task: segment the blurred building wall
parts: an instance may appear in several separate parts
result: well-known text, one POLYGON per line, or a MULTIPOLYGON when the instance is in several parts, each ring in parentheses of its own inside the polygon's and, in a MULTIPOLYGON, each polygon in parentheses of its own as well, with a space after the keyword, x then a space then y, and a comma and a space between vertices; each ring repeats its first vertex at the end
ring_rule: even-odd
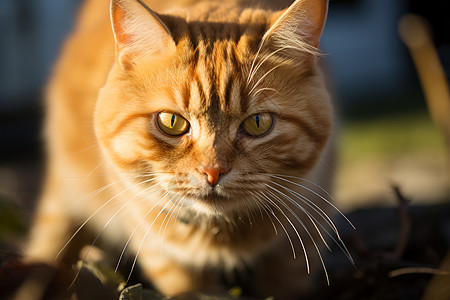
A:
POLYGON ((80 0, 0 0, 0 111, 4 113, 21 109, 37 101, 38 95, 44 86, 49 74, 53 62, 57 56, 62 41, 70 29, 80 0))
MULTIPOLYGON (((333 80, 341 102, 345 104, 372 98, 381 98, 394 93, 400 93, 410 87, 410 78, 413 70, 406 52, 400 42, 397 32, 397 22, 413 0, 330 0, 329 16, 322 41, 322 46, 330 67, 333 80)), ((0 0, 0 112, 14 111, 36 102, 48 78, 52 64, 56 59, 62 42, 72 26, 77 7, 84 0, 0 0)))
POLYGON ((349 106, 356 102, 373 101, 375 97, 380 100, 384 97, 394 97, 399 93, 404 93, 412 70, 408 56, 399 38, 397 31, 397 25, 400 18, 406 10, 406 0, 359 0, 348 2, 330 1, 330 7, 327 22, 322 39, 321 46, 332 74, 332 79, 341 104, 349 106))

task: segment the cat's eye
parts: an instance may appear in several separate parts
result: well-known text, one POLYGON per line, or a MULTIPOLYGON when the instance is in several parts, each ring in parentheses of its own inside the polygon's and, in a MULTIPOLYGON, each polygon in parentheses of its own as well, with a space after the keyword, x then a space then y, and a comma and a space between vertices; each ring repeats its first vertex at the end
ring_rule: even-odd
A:
POLYGON ((171 136, 179 136, 185 134, 189 129, 189 123, 186 119, 179 115, 175 113, 167 112, 160 112, 157 116, 157 122, 158 126, 162 132, 171 136))
POLYGON ((246 134, 254 137, 258 137, 262 136, 266 134, 271 130, 273 123, 273 117, 271 113, 258 113, 252 115, 246 119, 244 121, 242 124, 242 128, 245 132, 246 134))

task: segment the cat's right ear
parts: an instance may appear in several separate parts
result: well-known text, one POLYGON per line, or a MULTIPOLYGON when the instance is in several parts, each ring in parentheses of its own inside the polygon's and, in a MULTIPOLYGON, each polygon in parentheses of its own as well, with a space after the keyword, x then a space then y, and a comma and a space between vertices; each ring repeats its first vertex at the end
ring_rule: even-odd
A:
POLYGON ((265 34, 262 41, 266 43, 268 47, 273 47, 272 51, 274 50, 281 51, 289 57, 303 60, 307 56, 309 61, 312 53, 314 57, 319 54, 318 48, 319 42, 326 19, 328 7, 328 0, 296 0, 284 11, 274 13, 271 26, 265 34))
POLYGON ((141 57, 148 56, 158 56, 173 53, 176 48, 175 43, 171 35, 169 30, 156 14, 140 0, 111 0, 110 13, 111 11, 111 23, 116 45, 116 58, 118 63, 125 69, 130 68, 135 60, 141 57))

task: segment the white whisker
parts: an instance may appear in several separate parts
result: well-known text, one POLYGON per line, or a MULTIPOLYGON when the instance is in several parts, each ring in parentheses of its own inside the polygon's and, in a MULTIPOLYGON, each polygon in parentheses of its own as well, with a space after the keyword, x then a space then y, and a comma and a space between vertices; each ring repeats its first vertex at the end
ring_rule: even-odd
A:
MULTIPOLYGON (((328 225, 333 231, 335 233, 338 240, 335 239, 314 216, 311 215, 317 223, 333 241, 341 250, 347 257, 354 266, 355 264, 354 260, 345 244, 342 239, 338 230, 337 227, 329 216, 315 203, 303 195, 285 186, 272 182, 273 183, 287 191, 302 200, 302 202, 315 211, 328 225)), ((296 183, 289 180, 284 180, 284 181, 295 185, 305 189, 310 192, 317 196, 321 199, 324 200, 334 208, 342 215, 343 215, 354 230, 355 228, 353 225, 334 205, 317 193, 306 187, 300 184, 296 184, 296 183)), ((315 183, 307 179, 292 176, 284 175, 270 175, 273 176, 284 176, 298 179, 303 180, 310 183, 319 188, 329 196, 333 200, 330 194, 324 189, 315 183)), ((292 198, 288 197, 287 198, 290 202, 303 211, 304 211, 300 204, 295 201, 292 198)), ((277 179, 283 180, 283 178, 279 178, 277 179)))
MULTIPOLYGON (((270 182, 273 184, 277 185, 277 186, 286 190, 300 199, 302 199, 302 202, 315 211, 333 230, 340 239, 339 234, 335 225, 324 211, 313 202, 306 197, 282 185, 280 185, 275 182, 270 182)), ((320 226, 320 224, 314 216, 293 199, 284 193, 279 190, 267 185, 270 188, 276 191, 282 195, 291 203, 304 212, 315 226, 316 221, 320 226)), ((317 227, 316 228, 321 238, 327 247, 329 248, 317 227)), ((326 231, 328 230, 322 228, 326 231)))
MULTIPOLYGON (((303 240, 300 235, 296 227, 280 207, 269 197, 264 193, 262 193, 262 194, 268 202, 278 210, 285 218, 291 226, 292 227, 300 242, 307 262, 307 266, 308 272, 309 274, 309 262, 308 262, 306 250, 303 240)), ((295 255, 294 260, 296 257, 295 255)))
POLYGON ((249 84, 253 77, 253 70, 256 60, 258 57, 261 51, 265 40, 263 39, 262 39, 259 46, 254 58, 253 58, 251 66, 247 79, 247 84, 249 84))
POLYGON ((264 209, 264 211, 268 217, 271 222, 272 225, 276 236, 277 234, 278 236, 278 231, 275 224, 274 223, 267 209, 264 205, 265 203, 260 199, 253 194, 255 193, 251 193, 253 197, 253 199, 257 202, 255 202, 259 209, 261 214, 261 218, 263 219, 263 213, 262 209, 264 209))
POLYGON ((153 220, 153 221, 148 228, 143 238, 142 237, 141 243, 136 254, 128 277, 126 281, 128 283, 129 280, 136 264, 139 254, 142 249, 144 242, 153 225, 161 214, 166 208, 167 205, 172 201, 174 197, 172 197, 164 206, 159 212, 153 220))
MULTIPOLYGON (((247 84, 249 84, 261 66, 270 58, 279 52, 287 48, 287 46, 282 48, 275 50, 277 51, 272 52, 266 56, 259 62, 249 75, 247 82, 247 84)), ((255 55, 255 59, 256 61, 256 57, 255 55)), ((259 50, 258 53, 259 55, 259 50)), ((249 94, 251 94, 250 92, 249 94)), ((253 69, 253 66, 252 67, 253 69)))
POLYGON ((308 179, 291 176, 285 175, 275 175, 271 174, 273 175, 268 175, 270 176, 284 181, 300 187, 312 193, 324 201, 328 204, 342 216, 350 225, 353 229, 357 229, 356 228, 348 218, 330 201, 325 198, 321 195, 307 187, 298 183, 286 179, 280 176, 283 176, 302 180, 312 184, 320 189, 324 192, 334 201, 334 200, 328 192, 317 184, 312 181, 308 180, 308 179))
MULTIPOLYGON (((107 201, 103 204, 88 217, 79 227, 73 234, 58 253, 55 258, 58 258, 59 256, 69 244, 73 239, 90 220, 99 212, 105 207, 112 201, 125 192, 139 185, 146 183, 146 180, 135 185, 129 187, 112 197, 107 201)), ((118 181, 107 186, 106 188, 114 184, 118 183, 118 181)), ((136 176, 136 178, 138 177, 140 176, 136 176)), ((103 188, 102 191, 104 190, 103 188)))
MULTIPOLYGON (((280 220, 276 215, 272 208, 266 203, 263 201, 261 201, 261 204, 270 212, 280 225, 283 230, 285 233, 288 240, 293 254, 293 258, 296 259, 296 255, 295 248, 293 244, 292 240, 287 230, 280 220)), ((267 199, 267 197, 264 193, 260 192, 259 194, 264 197, 263 198, 263 199, 267 199)))
POLYGON ((251 95, 255 89, 259 86, 260 82, 267 76, 276 69, 280 67, 279 65, 277 66, 275 66, 268 71, 262 76, 258 79, 258 80, 254 85, 250 91, 249 94, 251 95))
POLYGON ((279 93, 279 91, 273 88, 265 87, 263 88, 261 88, 257 90, 257 91, 253 93, 253 97, 255 97, 260 93, 264 92, 265 91, 271 91, 277 93, 279 93))
MULTIPOLYGON (((302 221, 301 224, 310 238, 313 243, 314 246, 321 262, 325 275, 327 282, 328 286, 330 284, 329 279, 328 272, 325 265, 321 252, 317 244, 314 239, 310 233, 304 225, 302 221)), ((308 274, 309 272, 309 264, 308 266, 308 274)), ((305 254, 306 256, 306 250, 304 250, 305 254)), ((283 201, 280 202, 283 203, 283 201)), ((284 214, 283 211, 282 213, 284 214)))
MULTIPOLYGON (((294 211, 280 198, 276 195, 271 192, 270 192, 273 197, 278 200, 278 202, 286 208, 302 226, 311 238, 313 242, 314 243, 316 242, 315 241, 312 237, 307 229, 305 224, 304 223, 294 211)), ((317 222, 320 226, 321 225, 310 213, 300 206, 296 206, 301 209, 304 214, 308 217, 315 229, 319 235, 322 241, 327 248, 327 249, 331 251, 331 250, 328 244, 322 235, 316 224, 317 222)), ((284 197, 290 202, 296 204, 294 200, 289 197, 289 196, 274 188, 268 185, 266 186, 270 188, 284 197)), ((325 231, 327 230, 322 227, 325 231)))
MULTIPOLYGON (((308 212, 298 203, 293 199, 287 195, 278 191, 280 193, 289 201, 304 212, 310 219, 313 218, 314 220, 325 232, 333 241, 343 252, 351 262, 354 266, 355 263, 351 255, 341 237, 337 228, 334 223, 324 211, 318 206, 313 202, 304 196, 284 186, 278 184, 274 182, 271 182, 279 186, 287 190, 287 191, 303 200, 301 201, 312 209, 319 215, 320 215, 337 236, 338 241, 334 238, 324 226, 312 215, 308 212), (313 204, 315 206, 311 206, 309 203, 313 204), (317 207, 318 209, 314 208, 317 207)), ((319 234, 326 247, 331 251, 330 247, 328 245, 314 222, 311 220, 319 234)))
MULTIPOLYGON (((165 238, 165 234, 171 218, 172 218, 176 210, 176 207, 178 207, 178 210, 175 220, 177 219, 180 211, 182 207, 183 206, 179 205, 183 201, 183 197, 179 197, 179 199, 175 200, 175 202, 171 209, 172 210, 164 228, 161 238, 161 254, 163 250, 163 245, 165 238)), ((158 232, 158 237, 160 233, 160 232, 161 228, 158 232)), ((164 220, 161 226, 164 224, 164 220)))
MULTIPOLYGON (((84 257, 83 261, 85 260, 88 255, 90 251, 91 247, 93 247, 100 236, 112 221, 120 212, 124 208, 135 199, 152 188, 156 186, 154 185, 151 186, 141 191, 125 202, 109 219, 104 225, 91 244, 84 257)), ((152 181, 156 179, 151 179, 146 181, 142 183, 147 183, 152 181)))
POLYGON ((167 194, 169 193, 165 192, 164 196, 162 196, 160 200, 149 210, 147 212, 141 219, 135 227, 125 244, 120 255, 118 262, 115 268, 115 272, 117 272, 118 269, 121 261, 126 250, 132 238, 137 230, 140 226, 141 224, 152 211, 169 195, 167 194))
POLYGON ((142 175, 141 175, 137 175, 129 178, 122 178, 119 180, 102 187, 92 192, 73 202, 65 209, 65 213, 66 212, 72 208, 74 206, 82 201, 83 201, 89 198, 94 197, 101 193, 112 186, 125 181, 130 180, 134 180, 132 179, 147 177, 142 175))

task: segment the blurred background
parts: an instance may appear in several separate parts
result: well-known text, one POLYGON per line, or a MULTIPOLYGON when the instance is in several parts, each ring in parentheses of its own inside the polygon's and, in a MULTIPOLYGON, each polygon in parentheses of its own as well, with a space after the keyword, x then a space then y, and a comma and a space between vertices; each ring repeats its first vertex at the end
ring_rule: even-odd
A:
MULTIPOLYGON (((328 19, 322 41, 322 48, 325 55, 338 109, 340 130, 339 147, 340 160, 335 193, 338 204, 345 211, 378 206, 396 206, 395 196, 391 188, 391 184, 397 184, 414 205, 432 205, 449 201, 449 159, 444 136, 432 120, 428 111, 424 92, 409 50, 401 40, 398 31, 399 22, 406 13, 420 14, 427 22, 431 33, 431 38, 447 80, 450 72, 450 1, 434 0, 331 0, 328 19)), ((75 15, 82 0, 0 0, 0 242, 0 249, 8 247, 15 242, 10 237, 25 232, 39 189, 43 174, 43 153, 40 133, 43 110, 42 96, 48 79, 63 42, 73 26, 75 15)))

